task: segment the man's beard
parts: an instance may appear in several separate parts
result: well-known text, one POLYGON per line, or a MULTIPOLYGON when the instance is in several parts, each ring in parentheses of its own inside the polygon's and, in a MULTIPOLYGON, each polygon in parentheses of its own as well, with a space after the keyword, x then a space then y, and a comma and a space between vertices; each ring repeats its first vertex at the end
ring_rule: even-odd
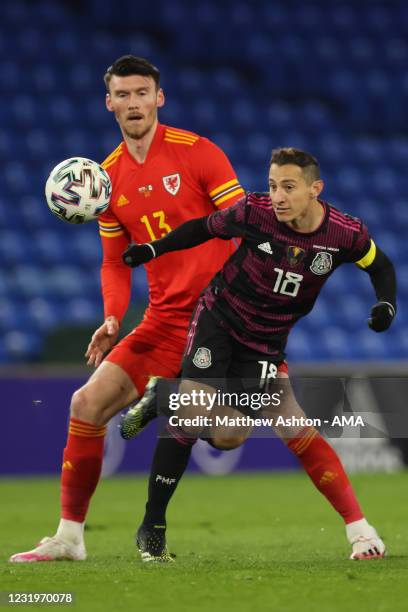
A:
POLYGON ((148 133, 151 128, 151 126, 145 126, 144 128, 140 128, 138 129, 135 125, 135 129, 133 131, 129 131, 126 127, 124 127, 124 131, 127 137, 128 137, 135 140, 140 140, 148 133))

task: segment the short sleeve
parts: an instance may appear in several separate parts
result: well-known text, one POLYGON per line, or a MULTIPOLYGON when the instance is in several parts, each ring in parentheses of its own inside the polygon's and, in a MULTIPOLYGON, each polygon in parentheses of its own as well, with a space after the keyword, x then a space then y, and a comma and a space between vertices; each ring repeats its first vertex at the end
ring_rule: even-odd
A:
MULTIPOLYGON (((374 250, 373 259, 375 255, 375 246, 371 238, 367 226, 361 222, 361 227, 359 232, 356 232, 354 241, 352 246, 348 254, 347 260, 350 262, 355 262, 358 266, 362 260, 363 264, 365 259, 369 254, 371 250, 372 253, 372 245, 374 245, 374 250)), ((365 267, 372 262, 367 260, 366 265, 362 265, 359 267, 365 267)))
POLYGON ((215 208, 224 208, 233 204, 245 195, 245 191, 240 184, 235 172, 226 154, 216 145, 206 138, 201 137, 198 142, 194 145, 192 152, 192 159, 194 166, 194 171, 202 188, 207 193, 215 208))

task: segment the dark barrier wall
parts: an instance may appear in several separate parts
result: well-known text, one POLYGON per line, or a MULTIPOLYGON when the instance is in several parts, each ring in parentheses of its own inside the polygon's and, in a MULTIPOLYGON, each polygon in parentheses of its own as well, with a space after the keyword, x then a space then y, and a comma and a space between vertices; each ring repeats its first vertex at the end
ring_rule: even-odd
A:
MULTIPOLYGON (((408 414, 406 410, 406 398, 408 394, 408 380, 404 375, 404 368, 390 369, 388 373, 383 369, 359 370, 358 366, 341 370, 332 367, 325 369, 320 366, 296 369, 292 380, 298 399, 309 416, 321 421, 320 431, 329 436, 348 470, 376 470, 393 471, 408 463, 408 414), (347 419, 343 424, 333 424, 333 415, 347 419)), ((0 475, 27 474, 50 474, 59 472, 68 423, 69 401, 72 394, 86 380, 83 370, 75 374, 63 369, 57 370, 49 368, 37 370, 33 369, 19 373, 3 373, 0 377, 0 391, 3 427, 0 434, 0 475)), ((201 441, 194 446, 190 470, 216 474, 226 473, 235 470, 260 470, 297 468, 297 461, 278 439, 255 437, 250 439, 238 450, 220 453, 201 441)), ((137 439, 127 443, 121 439, 118 429, 120 414, 110 422, 105 448, 104 475, 120 472, 145 472, 149 469, 157 433, 154 423, 137 439)))
MULTIPOLYGON (((0 475, 46 474, 59 473, 63 448, 65 444, 68 420, 69 400, 72 394, 84 381, 84 377, 50 377, 38 374, 34 376, 12 376, 0 378, 0 393, 4 425, 0 434, 0 475)), ((279 440, 263 439, 251 439, 242 447, 234 451, 219 453, 204 442, 195 445, 190 469, 216 474, 225 473, 234 469, 251 470, 297 468, 297 460, 290 454, 279 440)), ((126 443, 121 439, 118 429, 119 416, 111 421, 107 438, 104 466, 104 474, 111 474, 117 472, 145 472, 149 470, 156 437, 156 428, 154 423, 136 440, 126 443)))

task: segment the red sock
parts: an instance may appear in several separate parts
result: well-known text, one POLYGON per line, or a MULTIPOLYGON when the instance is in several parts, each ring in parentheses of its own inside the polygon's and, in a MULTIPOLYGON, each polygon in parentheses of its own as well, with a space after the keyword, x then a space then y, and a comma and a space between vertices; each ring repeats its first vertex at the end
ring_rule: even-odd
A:
POLYGON ((287 444, 288 448, 296 455, 316 487, 343 518, 346 524, 359 520, 363 517, 359 504, 356 498, 350 482, 339 458, 334 450, 314 427, 305 427, 296 438, 291 439, 287 444))
POLYGON ((91 497, 98 483, 102 466, 104 443, 104 439, 106 432, 106 426, 96 426, 71 417, 70 421, 67 444, 64 450, 61 480, 61 517, 67 519, 78 522, 84 522, 91 497))

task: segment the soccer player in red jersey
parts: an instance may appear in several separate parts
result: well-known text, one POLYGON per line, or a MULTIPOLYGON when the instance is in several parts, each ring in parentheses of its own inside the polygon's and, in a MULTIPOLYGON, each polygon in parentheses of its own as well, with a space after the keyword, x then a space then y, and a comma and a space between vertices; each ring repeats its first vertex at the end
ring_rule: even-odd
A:
MULTIPOLYGON (((123 135, 123 141, 103 163, 112 180, 112 197, 108 211, 101 216, 99 224, 103 250, 103 261, 101 273, 105 320, 93 335, 86 354, 89 365, 94 364, 97 368, 86 384, 73 394, 68 437, 63 459, 61 482, 61 518, 55 537, 43 539, 34 550, 13 555, 10 560, 14 562, 48 561, 62 559, 82 560, 86 558, 83 530, 88 506, 101 472, 106 424, 112 417, 142 394, 150 374, 176 378, 179 372, 190 317, 202 290, 235 249, 230 241, 217 240, 197 247, 193 254, 177 253, 148 265, 149 304, 141 324, 117 344, 120 325, 129 303, 131 284, 131 270, 122 262, 122 253, 131 241, 143 243, 162 237, 188 219, 202 216, 234 203, 243 196, 244 192, 227 157, 214 143, 191 132, 163 125, 158 122, 158 109, 164 105, 164 93, 160 86, 159 71, 145 59, 125 55, 111 66, 104 77, 107 88, 106 108, 114 114, 123 135)), ((161 439, 158 443, 159 454, 170 452, 160 450, 161 439)))
MULTIPOLYGON (((183 363, 180 393, 197 394, 203 390, 215 396, 217 391, 210 382, 217 379, 255 379, 260 382, 270 375, 281 380, 288 377, 285 366, 285 348, 290 330, 299 319, 310 312, 324 284, 337 267, 344 263, 354 263, 368 273, 378 300, 371 310, 369 325, 376 332, 385 331, 392 323, 396 310, 396 282, 393 264, 371 238, 366 227, 360 220, 345 214, 319 198, 323 186, 316 158, 305 152, 290 148, 274 150, 269 173, 269 194, 250 193, 232 207, 186 223, 165 237, 147 245, 131 245, 124 254, 124 261, 131 266, 149 262, 163 254, 197 246, 216 237, 227 240, 235 236, 242 239, 240 246, 214 277, 200 298, 192 319, 183 363)), ((365 519, 346 473, 334 450, 314 427, 298 425, 306 416, 296 400, 287 379, 282 402, 271 413, 297 419, 293 425, 277 427, 278 433, 297 456, 313 482, 344 520, 348 539, 352 546, 351 559, 364 559, 384 556, 385 546, 375 530, 365 519)), ((171 422, 180 440, 190 444, 191 435, 201 435, 200 427, 192 427, 191 418, 208 416, 207 406, 197 404, 179 412, 178 423, 171 422)), ((145 561, 155 557, 154 541, 146 536, 146 525, 142 524, 137 541, 145 561)), ((165 510, 172 493, 171 489, 157 510, 155 521, 165 525, 165 510)), ((178 482, 183 474, 168 467, 161 472, 160 477, 178 482)), ((211 438, 216 440, 217 430, 213 428, 211 438)))

